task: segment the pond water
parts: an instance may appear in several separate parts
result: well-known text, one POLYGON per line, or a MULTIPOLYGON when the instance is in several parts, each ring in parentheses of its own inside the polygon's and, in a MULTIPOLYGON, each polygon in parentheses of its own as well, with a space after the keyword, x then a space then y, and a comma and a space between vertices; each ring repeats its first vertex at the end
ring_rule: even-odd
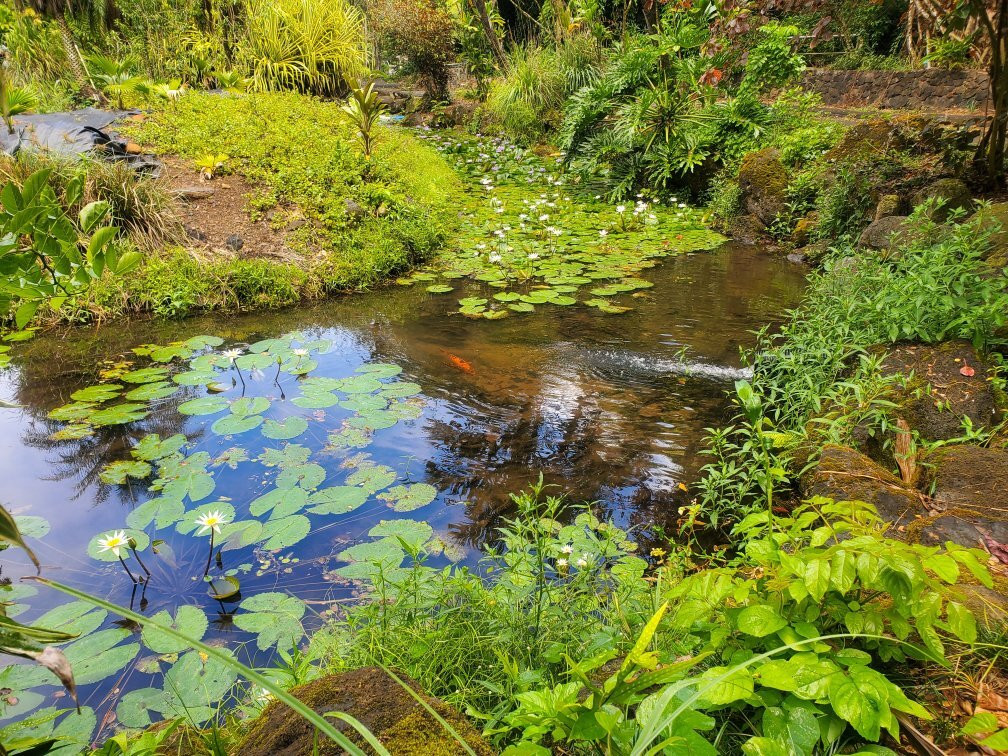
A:
MULTIPOLYGON (((457 313, 459 297, 488 297, 484 284, 466 283, 447 296, 413 284, 279 312, 77 329, 34 339, 15 350, 14 365, 0 376, 0 398, 20 406, 0 411, 0 474, 6 482, 4 501, 29 533, 44 575, 168 621, 214 645, 226 645, 242 662, 266 666, 357 595, 374 558, 394 570, 403 559, 396 532, 425 545, 433 565, 473 561, 509 510, 509 495, 542 477, 575 500, 596 501, 598 511, 645 541, 658 525, 672 531, 688 484, 701 468, 704 428, 723 422, 731 383, 742 375, 738 349, 753 344, 753 330, 775 323, 801 296, 803 270, 748 248, 726 245, 713 251, 669 257, 646 273, 650 287, 634 295, 632 309, 616 316, 599 307, 550 306, 499 320, 457 313), (139 560, 124 546, 121 565, 108 538, 122 530, 137 543, 139 560), (138 587, 127 572, 151 578, 138 587)), ((138 631, 101 611, 17 581, 33 571, 19 553, 9 549, 0 560, 18 620, 82 634, 64 648, 77 674, 84 713, 39 724, 81 742, 107 737, 118 725, 139 727, 167 715, 207 719, 235 684, 234 674, 163 635, 138 631)), ((14 666, 0 671, 7 720, 67 707, 67 699, 42 669, 14 666)))

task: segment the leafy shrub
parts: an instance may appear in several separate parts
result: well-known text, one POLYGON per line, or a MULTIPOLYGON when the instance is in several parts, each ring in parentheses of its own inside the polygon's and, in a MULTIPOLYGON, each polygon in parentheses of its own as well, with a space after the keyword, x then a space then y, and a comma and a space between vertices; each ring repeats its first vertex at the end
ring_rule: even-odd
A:
POLYGON ((382 48, 407 59, 412 69, 419 75, 431 98, 438 101, 444 99, 448 81, 448 64, 455 58, 454 49, 455 22, 447 12, 427 0, 369 0, 367 13, 375 34, 382 48))
POLYGON ((363 15, 345 0, 247 0, 245 7, 246 31, 238 46, 239 55, 250 71, 253 89, 259 92, 290 89, 319 94, 332 94, 346 91, 347 82, 364 74, 366 54, 363 15))
POLYGON ((743 79, 743 86, 751 87, 757 91, 781 87, 790 82, 804 70, 805 64, 801 56, 795 53, 793 47, 793 39, 800 34, 800 28, 783 25, 773 22, 759 28, 760 40, 749 52, 743 79))
POLYGON ((990 586, 981 550, 914 546, 882 537, 883 524, 868 504, 816 500, 772 521, 766 511, 748 517, 734 529, 741 545, 738 555, 726 565, 697 569, 687 548, 652 551, 655 567, 649 573, 623 531, 544 493, 541 484, 514 498, 519 514, 505 525, 477 570, 427 567, 424 563, 439 542, 425 523, 401 521, 376 540, 357 546, 356 572, 370 584, 370 599, 314 637, 308 655, 337 670, 381 663, 403 669, 428 691, 462 707, 484 722, 484 733, 509 756, 588 748, 601 754, 657 753, 662 748, 704 755, 732 751, 722 734, 737 731, 745 753, 811 754, 882 739, 883 732, 898 733, 896 713, 928 719, 928 711, 905 695, 887 664, 912 660, 944 661, 948 647, 965 648, 977 639, 977 621, 953 591, 963 573, 990 586))

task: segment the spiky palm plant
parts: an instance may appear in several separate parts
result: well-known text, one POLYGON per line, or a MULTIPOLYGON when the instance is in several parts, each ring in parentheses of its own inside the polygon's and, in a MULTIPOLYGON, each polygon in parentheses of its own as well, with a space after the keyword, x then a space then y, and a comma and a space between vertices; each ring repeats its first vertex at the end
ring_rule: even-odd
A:
POLYGON ((136 72, 137 60, 133 55, 120 59, 100 54, 93 54, 86 57, 88 69, 93 79, 104 94, 115 99, 117 104, 120 109, 124 108, 124 99, 125 95, 135 92, 144 84, 144 80, 136 72))
POLYGON ((359 84, 351 88, 351 94, 347 103, 341 109, 348 115, 358 131, 358 135, 361 142, 366 160, 370 160, 375 137, 374 130, 384 109, 384 105, 374 91, 374 83, 369 83, 366 88, 361 88, 359 84))
POLYGON ((85 93, 104 103, 104 98, 91 82, 81 53, 67 20, 67 15, 85 18, 94 26, 102 24, 109 8, 114 6, 106 0, 28 0, 27 4, 39 12, 53 19, 58 26, 68 65, 74 78, 85 93))

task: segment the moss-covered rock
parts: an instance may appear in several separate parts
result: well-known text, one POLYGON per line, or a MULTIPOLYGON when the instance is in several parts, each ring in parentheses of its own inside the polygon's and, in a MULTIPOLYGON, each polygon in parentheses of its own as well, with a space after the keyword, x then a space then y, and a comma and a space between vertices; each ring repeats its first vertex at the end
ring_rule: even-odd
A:
MULTIPOLYGON (((369 667, 340 674, 328 675, 290 691, 299 699, 320 713, 341 712, 351 715, 368 728, 394 756, 460 756, 467 751, 416 700, 411 694, 379 668, 369 667)), ((343 751, 329 740, 317 737, 314 728, 279 702, 272 702, 252 725, 237 751, 244 756, 303 756, 307 754, 339 754, 343 751)), ((494 753, 467 719, 447 704, 424 695, 412 680, 402 678, 466 740, 472 750, 481 756, 490 756, 494 753)), ((366 745, 349 725, 337 718, 330 718, 335 726, 361 747, 366 745)))
POLYGON ((819 213, 814 210, 797 221, 792 233, 792 241, 796 247, 800 247, 809 243, 811 236, 819 222, 819 213))
POLYGON ((740 164, 738 180, 743 205, 747 213, 757 218, 765 226, 769 226, 786 207, 788 179, 786 170, 776 149, 767 148, 747 154, 740 164))
POLYGON ((911 344, 891 348, 882 365, 883 374, 902 376, 896 401, 900 406, 898 414, 926 440, 937 441, 953 439, 963 435, 963 418, 968 417, 974 428, 992 427, 1000 421, 1001 413, 994 390, 988 378, 989 366, 968 341, 952 341, 933 345, 911 344))
POLYGON ((950 540, 965 546, 975 547, 982 544, 984 535, 1001 543, 1008 542, 1008 450, 961 444, 939 448, 925 459, 926 474, 922 482, 924 490, 933 492, 931 508, 933 514, 914 526, 913 535, 923 543, 941 543, 950 540))
POLYGON ((874 119, 859 123, 848 129, 841 140, 823 156, 824 162, 841 162, 883 152, 889 149, 902 149, 907 146, 908 140, 899 123, 884 119, 874 119))
POLYGON ((875 250, 885 250, 890 248, 893 244, 909 237, 912 232, 912 225, 906 216, 886 216, 872 222, 861 234, 858 240, 858 247, 875 250))
POLYGON ((904 210, 903 203, 898 194, 885 194, 880 197, 876 206, 873 220, 877 221, 885 217, 904 215, 904 210))
POLYGON ((994 203, 979 210, 976 215, 983 228, 992 231, 989 257, 999 256, 1004 259, 1008 254, 1008 202, 994 203))
POLYGON ((973 206, 973 199, 971 191, 962 180, 955 178, 941 178, 929 184, 916 193, 913 198, 913 205, 917 206, 929 200, 934 200, 936 204, 930 214, 933 219, 939 222, 945 221, 954 210, 970 210, 973 206))
POLYGON ((828 497, 838 501, 861 501, 874 505, 883 518, 898 525, 908 522, 924 511, 920 493, 907 487, 893 474, 853 448, 830 444, 823 448, 818 463, 801 478, 801 491, 805 497, 820 496, 828 497))

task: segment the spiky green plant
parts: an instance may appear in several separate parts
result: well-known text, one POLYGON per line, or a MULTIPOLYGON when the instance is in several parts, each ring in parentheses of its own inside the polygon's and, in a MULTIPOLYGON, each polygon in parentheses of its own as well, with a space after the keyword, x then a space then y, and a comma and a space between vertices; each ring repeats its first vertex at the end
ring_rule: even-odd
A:
POLYGON ((120 59, 110 56, 101 54, 93 54, 86 57, 87 66, 92 79, 104 94, 109 97, 115 99, 117 107, 121 109, 125 107, 125 96, 142 90, 148 84, 143 78, 137 74, 137 60, 134 56, 130 55, 120 59))
POLYGON ((36 98, 31 90, 13 85, 9 81, 6 69, 1 69, 0 74, 0 113, 7 127, 9 135, 14 133, 13 116, 30 111, 36 106, 36 98))

